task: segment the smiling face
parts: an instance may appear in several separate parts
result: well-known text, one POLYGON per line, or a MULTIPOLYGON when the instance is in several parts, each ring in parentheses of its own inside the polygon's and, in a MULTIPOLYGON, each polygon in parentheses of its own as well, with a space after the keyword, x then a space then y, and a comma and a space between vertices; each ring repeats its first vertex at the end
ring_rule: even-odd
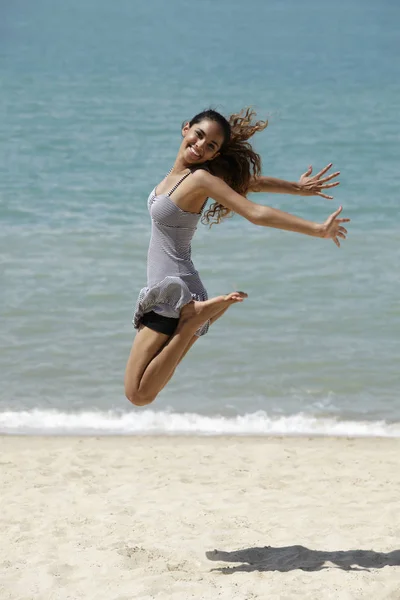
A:
POLYGON ((224 134, 221 127, 217 122, 205 119, 191 126, 187 122, 182 130, 183 140, 181 148, 182 148, 184 160, 188 164, 201 164, 211 160, 217 156, 224 141, 224 134))

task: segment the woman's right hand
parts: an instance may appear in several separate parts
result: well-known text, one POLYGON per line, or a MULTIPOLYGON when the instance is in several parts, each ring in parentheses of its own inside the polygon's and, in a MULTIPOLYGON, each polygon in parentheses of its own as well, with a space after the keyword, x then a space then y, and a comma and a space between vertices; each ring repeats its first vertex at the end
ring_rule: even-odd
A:
POLYGON ((300 178, 298 183, 299 189, 299 194, 303 196, 312 196, 317 195, 330 200, 333 199, 333 196, 328 195, 323 192, 324 189, 331 188, 338 186, 341 182, 327 183, 331 180, 339 175, 339 171, 329 175, 321 179, 322 176, 331 169, 333 163, 330 163, 320 171, 320 172, 313 176, 312 173, 312 166, 310 165, 308 169, 300 178))
POLYGON ((351 220, 347 218, 337 218, 342 211, 342 205, 335 212, 330 215, 324 223, 320 225, 319 232, 319 237, 332 239, 337 246, 340 247, 340 239, 346 239, 347 232, 346 228, 342 226, 342 223, 348 222, 351 220))

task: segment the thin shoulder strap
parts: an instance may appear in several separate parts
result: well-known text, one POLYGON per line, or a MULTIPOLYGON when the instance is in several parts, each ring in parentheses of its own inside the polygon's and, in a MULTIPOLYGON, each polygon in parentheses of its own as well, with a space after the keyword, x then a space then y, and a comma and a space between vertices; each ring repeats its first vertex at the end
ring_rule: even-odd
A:
POLYGON ((172 194, 178 187, 191 173, 191 171, 189 171, 189 172, 182 176, 181 178, 175 185, 168 193, 167 196, 171 196, 172 194))

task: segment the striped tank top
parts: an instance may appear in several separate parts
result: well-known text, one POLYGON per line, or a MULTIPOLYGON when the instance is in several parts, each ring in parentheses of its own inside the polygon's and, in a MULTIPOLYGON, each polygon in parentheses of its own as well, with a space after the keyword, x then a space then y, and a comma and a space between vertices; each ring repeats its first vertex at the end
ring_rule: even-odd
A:
MULTIPOLYGON (((136 329, 140 326, 143 315, 148 312, 153 311, 168 318, 179 318, 181 308, 190 301, 195 300, 202 301, 208 298, 206 290, 192 261, 191 252, 191 242, 201 216, 201 212, 197 214, 184 211, 175 204, 171 197, 176 188, 193 172, 189 170, 167 194, 157 194, 155 187, 148 199, 148 208, 151 219, 151 236, 147 259, 147 286, 141 289, 136 305, 133 320, 136 329)), ((208 322, 198 330, 197 335, 204 335, 208 329, 208 322)))

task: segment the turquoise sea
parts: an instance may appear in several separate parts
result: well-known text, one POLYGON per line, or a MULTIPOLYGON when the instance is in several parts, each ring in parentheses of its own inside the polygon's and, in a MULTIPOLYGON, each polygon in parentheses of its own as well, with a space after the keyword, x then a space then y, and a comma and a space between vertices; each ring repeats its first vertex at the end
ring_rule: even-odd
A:
POLYGON ((66 3, 19 0, 0 4, 0 250, 0 431, 4 433, 141 433, 331 434, 400 436, 400 227, 399 223, 400 5, 396 0, 339 0, 335 3, 313 0, 187 1, 70 0, 66 3), (237 216, 213 228, 198 227, 192 255, 211 296, 238 288, 249 292, 248 302, 232 308, 190 352, 165 390, 149 409, 135 409, 123 396, 123 372, 134 334, 131 318, 138 291, 146 284, 146 258, 150 227, 146 203, 148 194, 172 164, 180 142, 180 124, 204 108, 213 107, 227 115, 251 104, 270 126, 254 140, 266 174, 294 181, 312 164, 315 171, 332 161, 341 174, 334 200, 260 194, 253 199, 320 222, 341 204, 351 221, 348 238, 339 250, 332 242, 256 227, 237 216))

